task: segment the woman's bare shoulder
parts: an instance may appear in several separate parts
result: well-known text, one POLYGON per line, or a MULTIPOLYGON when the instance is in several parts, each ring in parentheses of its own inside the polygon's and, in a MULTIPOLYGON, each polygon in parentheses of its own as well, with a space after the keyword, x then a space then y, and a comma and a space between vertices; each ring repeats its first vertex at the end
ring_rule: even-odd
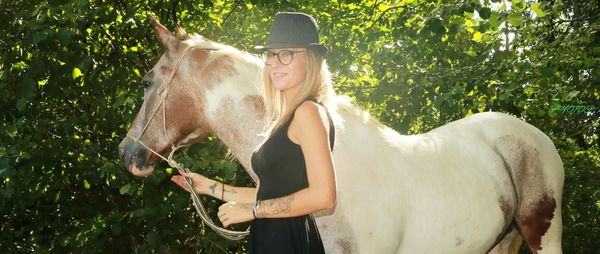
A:
POLYGON ((299 125, 303 126, 310 125, 324 125, 328 119, 325 107, 313 101, 307 100, 302 103, 296 110, 295 114, 294 121, 298 120, 299 125))

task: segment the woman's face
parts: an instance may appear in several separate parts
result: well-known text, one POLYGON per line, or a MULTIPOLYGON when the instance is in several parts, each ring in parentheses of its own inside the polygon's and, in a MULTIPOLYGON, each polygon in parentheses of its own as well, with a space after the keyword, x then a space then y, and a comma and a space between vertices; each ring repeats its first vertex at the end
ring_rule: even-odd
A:
POLYGON ((268 64, 268 72, 272 82, 273 88, 283 91, 294 88, 301 88, 306 78, 307 68, 306 70, 307 53, 305 48, 275 48, 277 49, 268 49, 268 51, 274 54, 269 55, 269 52, 264 52, 270 56, 265 59, 268 64), (291 62, 286 65, 285 63, 290 60, 291 56, 291 62))

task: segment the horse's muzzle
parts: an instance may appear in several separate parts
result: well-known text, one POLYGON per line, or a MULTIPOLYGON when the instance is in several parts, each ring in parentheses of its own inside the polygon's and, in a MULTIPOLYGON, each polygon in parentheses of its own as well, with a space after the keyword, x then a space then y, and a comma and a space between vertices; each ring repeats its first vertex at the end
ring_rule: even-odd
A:
POLYGON ((128 171, 137 176, 147 176, 153 173, 154 163, 150 163, 150 152, 141 145, 133 141, 130 137, 125 137, 119 145, 118 149, 120 158, 122 159, 128 171))

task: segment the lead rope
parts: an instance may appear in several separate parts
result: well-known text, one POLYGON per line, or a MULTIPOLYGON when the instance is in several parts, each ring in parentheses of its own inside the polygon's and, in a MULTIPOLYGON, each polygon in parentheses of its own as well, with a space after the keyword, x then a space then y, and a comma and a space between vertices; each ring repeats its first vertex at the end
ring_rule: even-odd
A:
MULTIPOLYGON (((161 85, 157 91, 157 93, 161 99, 160 103, 159 103, 152 113, 151 118, 146 123, 137 138, 127 134, 127 136, 147 149, 160 158, 168 163, 172 167, 177 169, 179 173, 190 173, 190 170, 186 168, 181 164, 177 162, 172 158, 176 150, 182 147, 180 146, 176 146, 170 141, 172 148, 172 150, 166 158, 146 145, 140 139, 155 116, 159 108, 163 107, 163 129, 164 135, 168 138, 166 126, 166 107, 164 102, 166 98, 167 94, 170 89, 170 83, 178 69, 181 62, 189 49, 194 47, 190 47, 186 48, 178 60, 169 79, 161 85)), ((194 190, 192 181, 184 176, 184 181, 187 187, 189 188, 194 207, 202 220, 208 226, 221 236, 227 239, 236 241, 242 239, 249 234, 250 226, 244 231, 235 231, 226 229, 215 224, 208 214, 198 195, 194 190)))

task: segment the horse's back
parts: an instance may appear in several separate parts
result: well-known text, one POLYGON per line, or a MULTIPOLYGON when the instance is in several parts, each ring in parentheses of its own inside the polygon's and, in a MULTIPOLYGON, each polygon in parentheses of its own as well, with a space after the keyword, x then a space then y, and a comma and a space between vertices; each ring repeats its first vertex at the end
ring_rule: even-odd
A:
POLYGON ((493 148, 506 159, 509 157, 517 157, 525 155, 532 159, 535 157, 541 161, 546 165, 530 165, 536 167, 540 172, 548 176, 550 182, 548 183, 556 187, 561 186, 564 180, 564 173, 559 155, 553 143, 547 135, 532 125, 526 122, 509 115, 497 112, 485 112, 483 113, 478 113, 435 129, 431 132, 445 132, 449 134, 462 135, 481 140, 493 148))
MULTIPOLYGON (((499 113, 480 113, 445 125, 425 134, 408 136, 402 135, 372 120, 368 114, 353 108, 341 108, 340 115, 345 126, 340 126, 334 152, 339 189, 337 214, 342 213, 347 224, 345 238, 331 239, 327 245, 340 252, 348 252, 350 239, 362 239, 351 247, 359 252, 397 253, 483 253, 490 250, 511 224, 519 204, 507 162, 517 161, 522 146, 539 152, 539 160, 551 159, 553 166, 535 168, 545 179, 534 184, 556 191, 555 201, 561 198, 556 184, 548 184, 544 181, 562 183, 560 161, 554 147, 548 138, 534 127, 513 117, 499 113), (508 158, 510 149, 515 158, 508 158), (511 141, 518 147, 510 147, 511 141)), ((333 227, 323 226, 323 233, 333 237, 333 227)))

